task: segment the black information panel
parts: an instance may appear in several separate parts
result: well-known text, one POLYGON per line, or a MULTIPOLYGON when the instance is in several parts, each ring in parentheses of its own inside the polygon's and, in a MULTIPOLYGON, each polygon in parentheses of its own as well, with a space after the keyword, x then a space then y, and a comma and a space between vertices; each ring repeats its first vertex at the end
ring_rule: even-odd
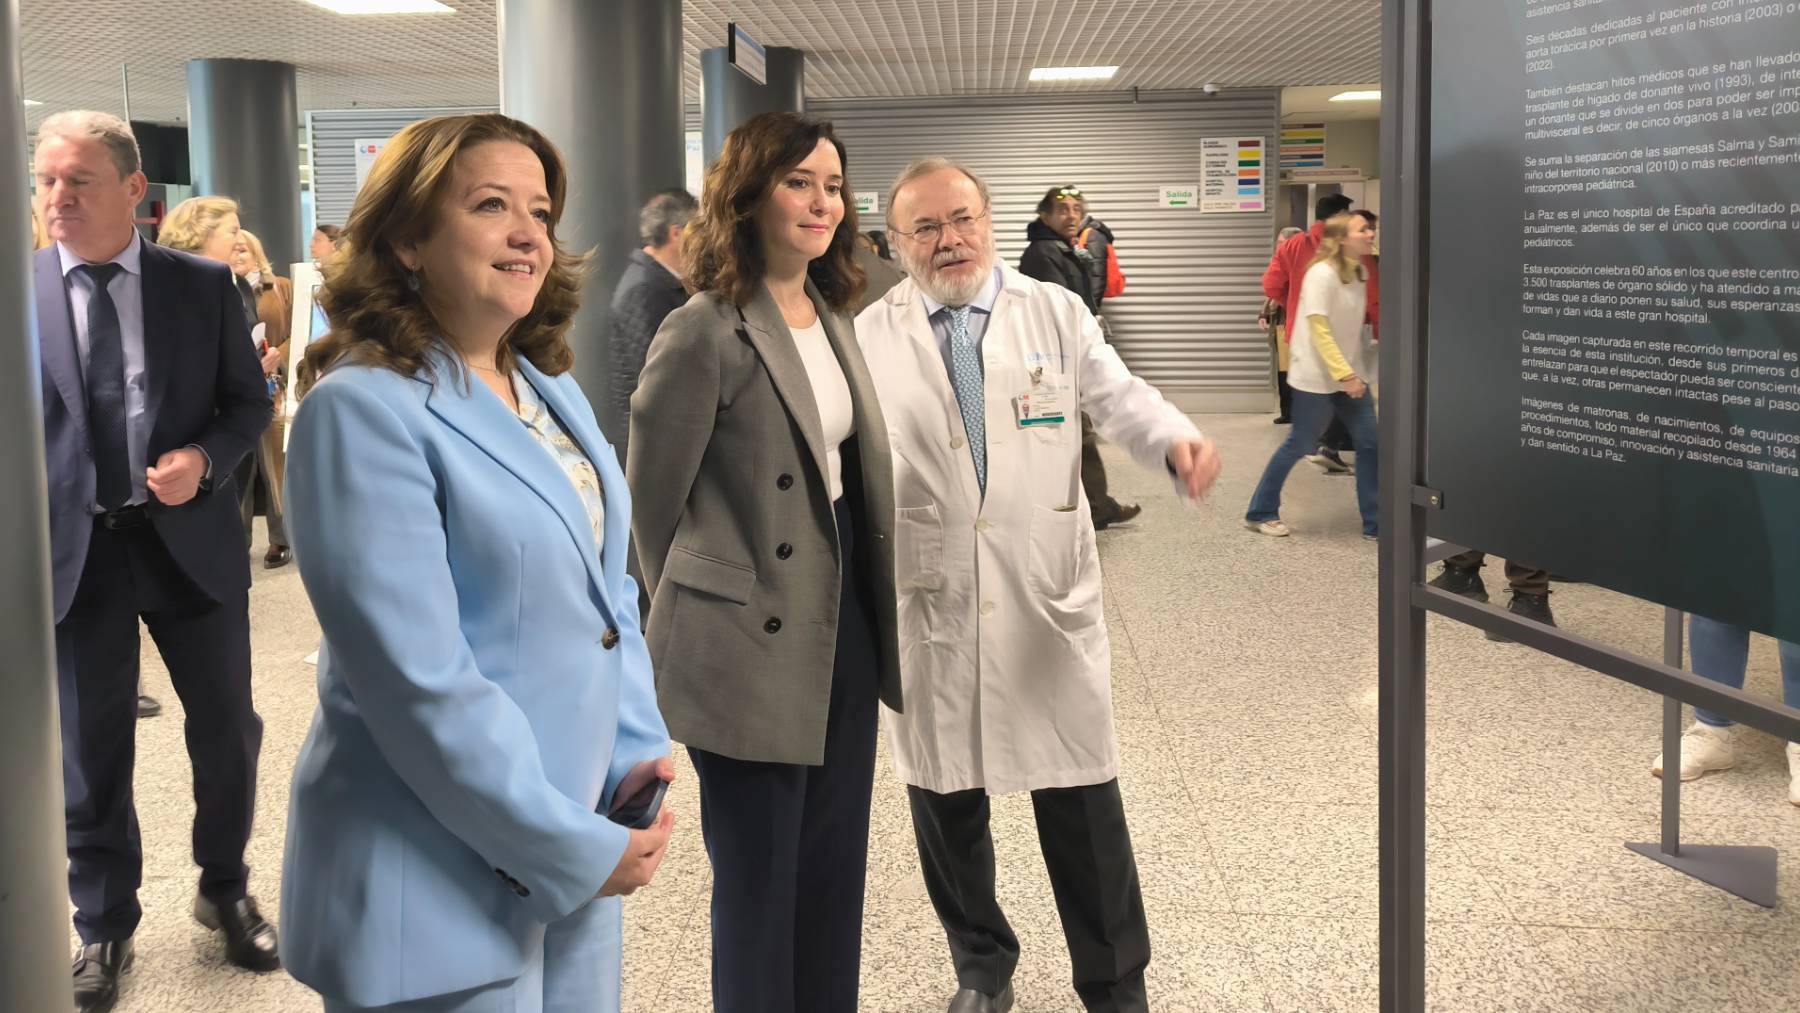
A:
POLYGON ((1800 641, 1800 3, 1771 0, 1439 0, 1433 6, 1428 483, 1445 494, 1445 509, 1428 520, 1431 534, 1679 608, 1800 641))

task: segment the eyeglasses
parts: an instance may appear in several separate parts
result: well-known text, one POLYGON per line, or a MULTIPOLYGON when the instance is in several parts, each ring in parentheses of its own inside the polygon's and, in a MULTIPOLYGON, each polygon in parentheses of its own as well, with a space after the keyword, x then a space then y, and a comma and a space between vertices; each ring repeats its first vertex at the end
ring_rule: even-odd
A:
POLYGON ((925 222, 911 232, 894 230, 897 234, 922 244, 934 244, 940 240, 946 227, 952 229, 963 238, 972 238, 978 234, 980 221, 988 216, 989 211, 985 209, 981 214, 956 216, 949 223, 925 222))
POLYGON ((1084 196, 1078 188, 1070 187, 1058 190, 1056 194, 1057 198, 1073 198, 1080 199, 1084 196))

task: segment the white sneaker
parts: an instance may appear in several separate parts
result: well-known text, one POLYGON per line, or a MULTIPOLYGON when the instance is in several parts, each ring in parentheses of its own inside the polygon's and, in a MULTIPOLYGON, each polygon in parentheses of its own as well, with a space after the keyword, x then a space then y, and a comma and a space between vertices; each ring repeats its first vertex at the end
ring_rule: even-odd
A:
POLYGON ((1280 520, 1275 520, 1260 522, 1248 520, 1244 521, 1246 529, 1265 535, 1273 537, 1288 537, 1291 533, 1291 529, 1280 520))
MULTIPOLYGON (((1696 720, 1683 736, 1681 743, 1681 764, 1680 779, 1685 782, 1696 780, 1707 773, 1728 770, 1737 763, 1732 743, 1732 727, 1717 728, 1696 720)), ((1653 776, 1662 777, 1664 770, 1664 757, 1659 753, 1653 767, 1653 776)))
POLYGON ((1800 806, 1800 743, 1789 742, 1786 747, 1786 751, 1790 773, 1789 801, 1796 806, 1800 806))

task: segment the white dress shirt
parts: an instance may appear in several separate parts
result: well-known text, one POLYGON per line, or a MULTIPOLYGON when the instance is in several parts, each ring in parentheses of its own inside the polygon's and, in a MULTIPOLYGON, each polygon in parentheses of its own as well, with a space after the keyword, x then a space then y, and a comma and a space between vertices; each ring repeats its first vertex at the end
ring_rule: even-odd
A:
MULTIPOLYGON (((122 266, 106 289, 117 311, 125 372, 124 383, 128 454, 132 491, 129 505, 147 504, 148 437, 146 352, 142 284, 142 238, 134 228, 131 242, 108 262, 122 266)), ((90 350, 88 311, 94 292, 94 281, 73 269, 87 262, 59 241, 57 247, 73 320, 79 358, 85 382, 90 350)))

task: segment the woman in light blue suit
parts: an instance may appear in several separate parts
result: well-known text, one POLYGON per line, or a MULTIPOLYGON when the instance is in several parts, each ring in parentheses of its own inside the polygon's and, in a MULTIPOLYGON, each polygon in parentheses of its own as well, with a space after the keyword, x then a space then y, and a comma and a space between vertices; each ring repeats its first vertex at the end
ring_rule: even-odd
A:
POLYGON ((320 705, 295 769, 284 868, 281 914, 284 965, 332 1010, 589 1011, 619 1009, 620 896, 648 883, 665 849, 674 817, 639 818, 620 804, 643 803, 674 775, 625 561, 631 508, 625 481, 573 379, 564 334, 576 308, 582 265, 554 240, 567 180, 555 148, 530 126, 493 114, 430 119, 403 129, 381 153, 345 227, 345 249, 326 266, 331 334, 308 351, 288 456, 288 518, 295 557, 324 633, 318 668, 320 705))

